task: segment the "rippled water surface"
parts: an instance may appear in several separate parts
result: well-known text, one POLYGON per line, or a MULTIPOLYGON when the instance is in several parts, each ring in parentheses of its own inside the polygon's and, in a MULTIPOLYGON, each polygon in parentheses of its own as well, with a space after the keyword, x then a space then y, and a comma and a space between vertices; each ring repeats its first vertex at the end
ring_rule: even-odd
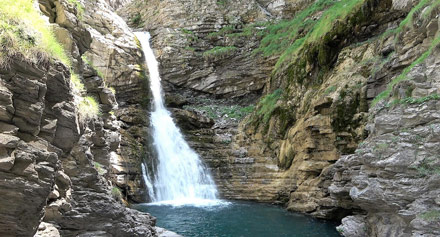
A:
POLYGON ((277 237, 287 236, 292 237, 333 237, 340 236, 335 228, 336 223, 319 220, 300 214, 288 212, 280 207, 270 205, 247 202, 230 201, 214 205, 210 205, 202 207, 186 206, 175 206, 164 204, 141 204, 134 207, 141 211, 150 213, 157 218, 157 225, 188 237, 268 237, 272 236, 277 237))

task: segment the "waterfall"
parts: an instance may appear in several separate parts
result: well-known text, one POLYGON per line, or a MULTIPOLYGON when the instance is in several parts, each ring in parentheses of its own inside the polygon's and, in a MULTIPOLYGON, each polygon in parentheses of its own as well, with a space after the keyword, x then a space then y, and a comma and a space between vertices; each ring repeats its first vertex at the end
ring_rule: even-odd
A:
POLYGON ((154 189, 150 176, 147 172, 145 165, 142 162, 141 166, 142 170, 143 179, 147 187, 148 193, 151 200, 155 195, 154 189))
POLYGON ((158 156, 158 162, 156 171, 152 179, 152 190, 148 192, 150 193, 152 202, 167 203, 176 205, 183 204, 188 204, 199 205, 206 202, 215 201, 217 196, 217 190, 212 178, 203 165, 198 155, 192 150, 184 139, 182 134, 173 121, 170 113, 164 105, 162 96, 161 79, 159 74, 158 63, 149 42, 151 36, 146 32, 137 32, 135 34, 139 40, 143 49, 150 76, 150 88, 154 99, 153 108, 151 115, 151 122, 153 129, 153 140, 158 156))

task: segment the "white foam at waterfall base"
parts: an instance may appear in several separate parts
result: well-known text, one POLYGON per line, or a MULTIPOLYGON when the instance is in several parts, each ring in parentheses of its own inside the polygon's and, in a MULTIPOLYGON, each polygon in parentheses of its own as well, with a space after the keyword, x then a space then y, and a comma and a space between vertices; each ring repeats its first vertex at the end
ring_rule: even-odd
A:
POLYGON ((151 182, 154 190, 149 191, 152 202, 158 205, 171 205, 176 206, 183 205, 208 206, 224 204, 225 202, 217 199, 217 190, 214 182, 211 176, 202 163, 198 155, 192 150, 184 139, 180 131, 172 120, 171 115, 164 105, 163 101, 161 83, 157 61, 149 43, 150 37, 149 33, 145 32, 137 32, 135 34, 141 44, 145 57, 149 72, 150 87, 153 97, 153 111, 151 114, 151 122, 153 129, 153 140, 158 156, 158 163, 155 175, 147 176, 145 182, 151 182))

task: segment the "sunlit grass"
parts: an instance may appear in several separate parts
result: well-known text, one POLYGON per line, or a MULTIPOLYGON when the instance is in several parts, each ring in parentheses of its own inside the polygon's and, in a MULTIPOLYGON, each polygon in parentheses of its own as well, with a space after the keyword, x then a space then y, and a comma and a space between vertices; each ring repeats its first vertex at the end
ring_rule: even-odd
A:
POLYGON ((69 66, 71 65, 71 61, 65 52, 63 47, 56 39, 49 25, 46 21, 34 7, 32 0, 0 0, 0 66, 6 67, 12 58, 20 54, 27 60, 36 63, 54 58, 69 66))
POLYGON ((101 113, 100 109, 99 104, 94 97, 90 96, 88 96, 82 98, 78 105, 78 109, 79 119, 80 121, 85 122, 85 121, 98 118, 99 114, 101 113))

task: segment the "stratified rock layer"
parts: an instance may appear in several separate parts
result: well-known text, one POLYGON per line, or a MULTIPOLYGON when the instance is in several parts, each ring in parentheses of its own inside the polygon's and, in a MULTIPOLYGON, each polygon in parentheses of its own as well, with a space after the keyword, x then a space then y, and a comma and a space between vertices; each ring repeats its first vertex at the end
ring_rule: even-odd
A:
MULTIPOLYGON (((2 198, 0 205, 0 236, 32 236, 38 231, 38 236, 156 236, 155 219, 149 215, 127 208, 123 203, 126 198, 130 196, 127 180, 117 183, 120 173, 126 172, 125 168, 121 171, 114 168, 122 166, 119 157, 124 155, 121 145, 122 131, 121 126, 129 127, 116 118, 114 110, 119 108, 114 92, 106 83, 104 75, 82 55, 91 48, 97 36, 91 33, 92 28, 83 21, 88 16, 69 1, 41 0, 39 6, 43 14, 47 15, 55 34, 72 58, 72 68, 55 61, 44 61, 37 65, 18 54, 8 60, 8 68, 0 68, 0 98, 2 102, 0 116, 0 191, 2 198), (81 107, 81 102, 92 96, 101 110, 97 115, 81 107), (75 73, 84 84, 84 88, 75 87, 71 80, 71 73, 75 73)), ((119 32, 119 36, 126 40, 131 39, 129 56, 119 58, 118 63, 127 65, 131 62, 136 63, 141 57, 131 33, 119 32)), ((128 87, 138 87, 137 83, 144 80, 134 67, 124 68, 127 73, 119 76, 128 78, 124 85, 128 87), (127 80, 133 77, 137 79, 127 80)), ((102 11, 112 9, 103 1, 95 1, 93 6, 82 4, 87 9, 103 15, 102 11)), ((119 18, 112 21, 111 17, 106 17, 106 29, 114 25, 116 29, 124 22, 119 18)))

